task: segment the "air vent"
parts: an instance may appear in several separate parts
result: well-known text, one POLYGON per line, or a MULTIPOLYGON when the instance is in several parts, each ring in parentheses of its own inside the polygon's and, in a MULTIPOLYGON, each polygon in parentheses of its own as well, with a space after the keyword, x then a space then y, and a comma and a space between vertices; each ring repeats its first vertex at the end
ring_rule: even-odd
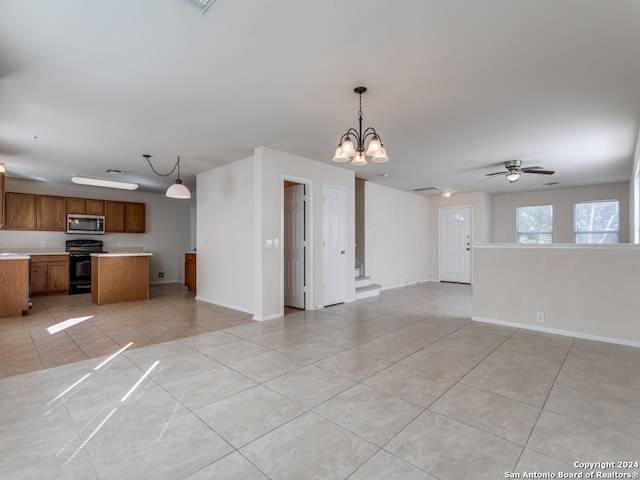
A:
POLYGON ((420 187, 411 189, 411 191, 416 192, 421 192, 435 190, 439 190, 439 187, 433 186, 428 186, 424 187, 420 187))
POLYGON ((105 170, 106 173, 115 174, 124 174, 129 172, 117 169, 112 169, 110 168, 105 170))
POLYGON ((197 10, 202 14, 206 13, 206 12, 214 2, 216 0, 180 0, 185 5, 191 6, 197 10))
POLYGON ((560 183, 558 182, 550 182, 548 183, 544 183, 543 186, 550 186, 557 185, 560 183))

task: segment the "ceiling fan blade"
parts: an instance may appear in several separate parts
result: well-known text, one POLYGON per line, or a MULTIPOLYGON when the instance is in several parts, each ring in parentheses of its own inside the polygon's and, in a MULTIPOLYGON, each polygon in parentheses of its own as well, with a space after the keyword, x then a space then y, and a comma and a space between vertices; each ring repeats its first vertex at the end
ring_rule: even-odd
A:
POLYGON ((479 183, 495 178, 499 175, 503 175, 506 173, 502 172, 497 172, 490 174, 486 174, 487 176, 488 177, 478 181, 477 183, 479 183))
POLYGON ((555 173, 555 171, 538 169, 536 168, 528 167, 530 168, 526 168, 522 169, 522 173, 533 173, 538 174, 551 175, 555 173))

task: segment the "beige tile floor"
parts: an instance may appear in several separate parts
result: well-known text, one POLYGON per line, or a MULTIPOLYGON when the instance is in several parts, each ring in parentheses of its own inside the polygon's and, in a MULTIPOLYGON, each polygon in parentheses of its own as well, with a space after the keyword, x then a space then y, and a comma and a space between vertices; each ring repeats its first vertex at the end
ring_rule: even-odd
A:
POLYGON ((510 473, 575 473, 590 474, 620 472, 634 474, 640 467, 584 469, 573 462, 640 462, 640 349, 470 322, 471 287, 453 284, 426 283, 384 292, 378 297, 310 312, 295 311, 280 319, 256 323, 248 315, 196 301, 178 285, 155 286, 150 301, 96 308, 85 296, 42 297, 28 316, 3 320, 0 339, 3 377, 0 381, 0 479, 261 479, 440 480, 517 478, 510 473), (53 323, 89 315, 93 318, 51 336, 45 329, 53 323), (131 341, 135 344, 111 358, 131 341))

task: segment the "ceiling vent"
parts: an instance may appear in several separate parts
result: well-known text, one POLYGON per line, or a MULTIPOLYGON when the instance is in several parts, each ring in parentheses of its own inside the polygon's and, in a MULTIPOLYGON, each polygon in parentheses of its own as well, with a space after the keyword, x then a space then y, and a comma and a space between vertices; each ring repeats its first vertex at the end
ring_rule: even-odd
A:
POLYGON ((411 191, 416 192, 422 192, 426 191, 439 190, 439 187, 433 186, 428 186, 424 187, 420 187, 411 189, 411 191))
POLYGON ((180 0, 184 5, 188 5, 197 10, 202 14, 206 13, 206 12, 214 2, 216 0, 180 0))

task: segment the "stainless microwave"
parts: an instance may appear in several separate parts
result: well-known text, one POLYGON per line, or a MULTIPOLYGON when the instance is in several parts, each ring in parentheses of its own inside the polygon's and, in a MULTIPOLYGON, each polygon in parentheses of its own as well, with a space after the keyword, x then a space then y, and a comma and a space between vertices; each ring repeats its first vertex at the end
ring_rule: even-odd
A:
POLYGON ((105 217, 98 215, 70 214, 67 214, 67 233, 82 234, 105 234, 105 217))

